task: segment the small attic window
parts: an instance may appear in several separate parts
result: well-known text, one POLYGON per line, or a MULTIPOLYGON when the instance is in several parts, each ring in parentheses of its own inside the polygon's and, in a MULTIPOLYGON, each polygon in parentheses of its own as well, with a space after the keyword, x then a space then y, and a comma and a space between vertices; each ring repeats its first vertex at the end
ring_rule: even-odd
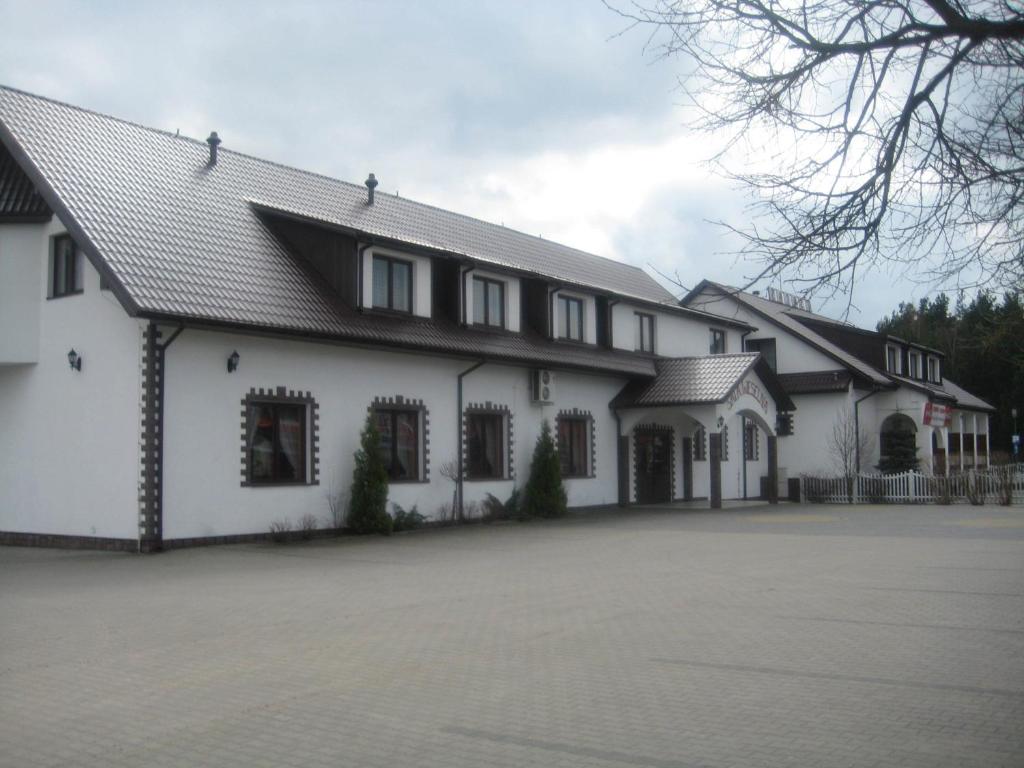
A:
POLYGON ((70 235, 61 235, 51 239, 51 248, 49 268, 49 283, 48 298, 58 298, 83 292, 83 282, 82 255, 70 235))

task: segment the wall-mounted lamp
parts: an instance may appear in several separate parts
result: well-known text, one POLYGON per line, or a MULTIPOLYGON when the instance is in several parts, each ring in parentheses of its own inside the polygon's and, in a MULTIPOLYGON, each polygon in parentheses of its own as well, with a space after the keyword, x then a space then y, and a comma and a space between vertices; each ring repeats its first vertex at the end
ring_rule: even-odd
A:
POLYGON ((67 358, 71 369, 81 371, 83 359, 73 348, 67 353, 67 358))
POLYGON ((234 372, 238 368, 240 357, 239 353, 237 351, 233 351, 227 359, 227 372, 229 373, 234 372))
POLYGON ((724 425, 725 421, 724 417, 720 415, 717 420, 717 425, 719 429, 720 431, 724 425))

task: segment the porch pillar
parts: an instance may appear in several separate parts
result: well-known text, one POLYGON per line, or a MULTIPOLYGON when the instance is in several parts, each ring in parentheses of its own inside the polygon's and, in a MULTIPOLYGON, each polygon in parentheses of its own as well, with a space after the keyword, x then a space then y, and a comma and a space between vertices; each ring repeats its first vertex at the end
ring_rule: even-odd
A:
POLYGON ((709 495, 711 508, 717 509, 722 507, 721 449, 722 445, 722 437, 720 433, 709 433, 709 458, 710 484, 709 495))
POLYGON ((770 504, 778 504, 779 497, 778 486, 778 459, 777 436, 769 435, 767 439, 768 484, 768 499, 770 504))

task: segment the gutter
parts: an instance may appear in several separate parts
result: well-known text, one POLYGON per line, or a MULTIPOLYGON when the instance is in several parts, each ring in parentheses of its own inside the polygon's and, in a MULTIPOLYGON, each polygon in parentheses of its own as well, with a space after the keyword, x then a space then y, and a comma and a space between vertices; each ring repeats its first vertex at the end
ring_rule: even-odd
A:
POLYGON ((458 374, 457 379, 457 460, 458 471, 456 481, 457 510, 458 518, 461 522, 464 516, 464 453, 463 420, 463 381, 464 377, 486 364, 486 360, 480 360, 469 368, 458 374))

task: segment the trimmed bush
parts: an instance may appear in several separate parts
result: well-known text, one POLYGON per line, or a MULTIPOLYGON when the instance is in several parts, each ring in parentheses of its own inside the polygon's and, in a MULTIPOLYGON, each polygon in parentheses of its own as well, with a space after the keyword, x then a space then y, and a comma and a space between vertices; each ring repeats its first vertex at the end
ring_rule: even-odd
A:
POLYGON ((538 517, 550 518, 564 515, 567 511, 567 496, 562 480, 558 451, 549 422, 545 419, 536 443, 531 462, 529 479, 525 487, 519 516, 523 519, 538 517))
POLYGON ((378 534, 387 535, 391 533, 393 523, 386 510, 388 491, 388 475, 381 456, 380 445, 380 436, 375 424, 372 414, 369 414, 362 432, 360 449, 356 451, 349 513, 346 523, 351 532, 358 534, 378 534))

